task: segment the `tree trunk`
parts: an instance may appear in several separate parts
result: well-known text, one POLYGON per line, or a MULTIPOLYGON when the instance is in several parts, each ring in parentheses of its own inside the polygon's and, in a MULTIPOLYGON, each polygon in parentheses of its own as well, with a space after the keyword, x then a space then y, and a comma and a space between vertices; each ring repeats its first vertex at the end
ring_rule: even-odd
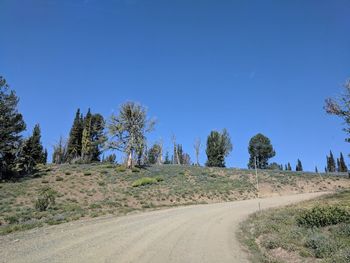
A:
POLYGON ((133 164, 132 159, 132 152, 129 152, 127 162, 127 168, 131 169, 133 164))

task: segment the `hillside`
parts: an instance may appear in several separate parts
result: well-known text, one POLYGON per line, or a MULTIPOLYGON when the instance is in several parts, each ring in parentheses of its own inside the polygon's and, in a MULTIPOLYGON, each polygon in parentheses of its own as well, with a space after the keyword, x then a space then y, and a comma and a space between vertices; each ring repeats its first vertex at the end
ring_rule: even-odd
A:
MULTIPOLYGON (((166 165, 149 167, 145 169, 136 168, 131 171, 120 166, 109 164, 93 164, 89 165, 51 165, 44 167, 31 178, 24 179, 18 182, 0 182, 0 234, 37 227, 46 224, 57 224, 82 218, 95 217, 108 214, 123 215, 134 211, 184 205, 222 202, 255 198, 257 194, 255 172, 250 170, 245 170, 166 165), (39 191, 44 187, 49 187, 55 191, 56 203, 44 211, 39 211, 35 206, 39 191)), ((260 193, 261 197, 307 192, 325 191, 342 189, 350 187, 350 180, 344 177, 328 176, 310 173, 301 173, 265 170, 259 171, 260 193)))

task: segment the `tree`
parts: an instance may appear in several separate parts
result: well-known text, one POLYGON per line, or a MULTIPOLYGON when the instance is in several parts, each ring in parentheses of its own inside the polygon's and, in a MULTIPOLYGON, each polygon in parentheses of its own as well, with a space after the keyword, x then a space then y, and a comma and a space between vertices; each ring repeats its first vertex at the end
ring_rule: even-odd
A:
POLYGON ((283 166, 282 166, 275 162, 274 162, 270 164, 266 167, 266 169, 273 170, 283 170, 283 166))
POLYGON ((183 153, 182 156, 182 163, 180 164, 185 165, 191 165, 191 159, 189 154, 185 153, 183 153))
POLYGON ((91 131, 91 117, 87 117, 85 121, 82 136, 82 145, 81 156, 84 161, 88 163, 91 162, 92 158, 92 150, 91 131))
POLYGON ((159 164, 159 161, 161 153, 161 146, 157 143, 155 143, 150 149, 148 152, 148 162, 151 164, 159 164))
POLYGON ((132 102, 127 102, 121 106, 120 110, 118 115, 112 115, 110 121, 108 128, 111 136, 109 144, 109 148, 118 150, 123 152, 126 154, 127 164, 127 168, 132 168, 133 164, 133 158, 138 149, 144 145, 146 140, 145 134, 153 129, 155 122, 147 119, 147 114, 146 110, 142 105, 132 102))
POLYGON ((91 138, 90 138, 92 146, 91 153, 91 160, 94 161, 100 161, 100 157, 102 150, 104 142, 105 143, 107 139, 104 130, 105 132, 105 121, 102 115, 98 114, 93 114, 91 117, 91 130, 90 134, 91 138))
POLYGON ((334 157, 332 153, 332 151, 330 151, 330 155, 326 157, 327 159, 327 171, 330 172, 336 172, 336 165, 334 157))
POLYGON ((338 168, 339 172, 348 172, 348 169, 346 163, 345 165, 345 161, 342 153, 340 153, 339 163, 338 168))
POLYGON ((67 161, 71 161, 76 158, 81 157, 82 145, 83 125, 83 117, 80 113, 80 109, 78 109, 76 113, 74 121, 72 127, 70 131, 67 148, 67 158, 66 156, 67 161))
POLYGON ((251 169, 255 168, 255 159, 256 157, 257 168, 260 169, 266 169, 268 165, 268 160, 273 157, 274 157, 276 153, 275 152, 269 138, 260 133, 251 138, 248 149, 250 156, 249 162, 247 167, 251 169))
POLYGON ((177 165, 181 164, 180 161, 179 153, 178 152, 178 148, 176 144, 176 138, 174 134, 172 136, 172 140, 174 149, 173 160, 173 164, 179 164, 177 165))
POLYGON ((207 140, 207 149, 206 147, 207 160, 206 165, 209 167, 225 167, 225 157, 227 157, 232 150, 232 145, 229 134, 228 133, 226 129, 224 129, 221 133, 217 131, 212 131, 208 137, 207 140))
POLYGON ((165 164, 171 164, 172 163, 169 156, 169 152, 167 151, 165 155, 164 165, 165 164))
POLYGON ((316 165, 315 168, 315 173, 318 173, 318 169, 316 165))
POLYGON ((303 167, 301 162, 299 159, 297 160, 296 171, 303 171, 303 167))
POLYGON ((10 89, 5 79, 0 75, 0 178, 8 178, 14 175, 14 171, 16 159, 17 154, 22 141, 21 133, 25 130, 26 126, 23 120, 22 116, 18 111, 17 107, 19 99, 16 95, 15 91, 10 89))
POLYGON ((289 162, 288 161, 287 169, 288 171, 292 171, 292 168, 289 162))
POLYGON ((194 147, 196 159, 196 165, 199 166, 200 166, 199 161, 199 154, 200 152, 201 142, 200 138, 197 138, 194 143, 194 147))
MULTIPOLYGON (((347 127, 344 128, 344 130, 349 136, 350 134, 350 79, 344 83, 345 92, 339 99, 335 99, 331 98, 326 99, 324 108, 328 114, 335 115, 343 119, 347 127)), ((350 143, 350 137, 345 140, 350 143)))
POLYGON ((19 152, 18 156, 17 171, 23 174, 28 174, 32 173, 34 169, 37 164, 46 164, 46 154, 41 143, 41 132, 39 124, 36 124, 33 130, 32 136, 25 140, 19 152))
POLYGON ((67 145, 62 137, 60 137, 59 141, 54 147, 53 155, 52 158, 52 162, 56 164, 61 164, 66 162, 67 152, 67 145))

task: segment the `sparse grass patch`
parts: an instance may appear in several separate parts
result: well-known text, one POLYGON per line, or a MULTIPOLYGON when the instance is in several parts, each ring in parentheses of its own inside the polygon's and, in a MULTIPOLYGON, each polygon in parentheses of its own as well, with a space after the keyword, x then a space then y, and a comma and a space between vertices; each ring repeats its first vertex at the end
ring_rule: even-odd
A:
POLYGON ((142 178, 141 178, 133 182, 132 185, 133 187, 137 187, 145 185, 154 184, 158 182, 156 178, 144 177, 142 178))

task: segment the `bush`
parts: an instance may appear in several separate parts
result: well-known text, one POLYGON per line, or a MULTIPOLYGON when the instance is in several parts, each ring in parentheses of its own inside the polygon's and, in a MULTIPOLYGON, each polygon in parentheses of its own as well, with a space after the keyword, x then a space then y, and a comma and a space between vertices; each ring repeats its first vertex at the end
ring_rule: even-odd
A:
POLYGON ((317 206, 309 210, 303 210, 297 218, 297 222, 299 226, 314 227, 321 227, 333 225, 343 223, 349 222, 350 216, 350 212, 341 207, 337 206, 317 206))
POLYGON ((318 233, 312 233, 308 238, 305 243, 305 246, 312 249, 314 253, 317 258, 324 258, 330 256, 336 249, 334 242, 323 235, 318 233))
POLYGON ((132 168, 131 172, 132 171, 134 173, 139 173, 140 171, 140 169, 136 168, 132 168))
POLYGON ((125 172, 126 170, 127 169, 123 166, 118 166, 116 169, 117 172, 125 172))
POLYGON ((158 182, 156 178, 144 177, 142 178, 141 178, 133 182, 132 186, 135 187, 137 187, 150 184, 154 184, 158 182))
POLYGON ((91 172, 86 172, 85 171, 84 176, 90 176, 91 174, 91 172))
POLYGON ((56 181, 63 181, 64 179, 62 177, 58 176, 56 177, 56 181))
POLYGON ((41 211, 46 211, 48 208, 53 206, 54 204, 55 206, 55 198, 57 193, 52 189, 49 187, 44 187, 46 188, 42 188, 39 192, 39 196, 37 200, 36 201, 35 206, 36 210, 41 211))

